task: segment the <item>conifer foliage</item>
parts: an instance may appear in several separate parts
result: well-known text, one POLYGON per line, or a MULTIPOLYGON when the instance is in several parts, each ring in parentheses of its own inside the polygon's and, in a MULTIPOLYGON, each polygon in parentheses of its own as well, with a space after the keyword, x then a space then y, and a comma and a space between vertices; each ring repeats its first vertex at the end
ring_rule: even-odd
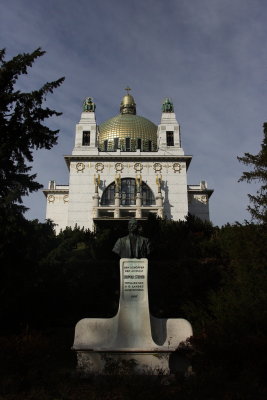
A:
POLYGON ((252 171, 244 172, 239 181, 247 181, 249 184, 253 181, 257 181, 262 183, 260 188, 255 195, 248 194, 252 206, 248 206, 248 209, 251 214, 252 218, 262 223, 266 224, 267 222, 267 161, 267 125, 266 121, 263 125, 263 130, 264 136, 262 144, 261 149, 257 155, 253 155, 249 153, 245 153, 243 157, 238 157, 239 161, 246 165, 252 166, 253 167, 252 171))
POLYGON ((5 50, 0 50, 0 161, 0 206, 1 216, 22 215, 28 209, 22 203, 22 197, 43 187, 35 181, 36 175, 30 173, 32 167, 29 165, 33 160, 32 150, 41 148, 50 149, 57 141, 58 130, 52 130, 43 123, 49 117, 62 115, 61 113, 49 108, 41 106, 46 99, 47 94, 52 93, 54 89, 60 86, 64 80, 63 77, 55 81, 49 83, 45 83, 40 89, 29 92, 24 92, 15 89, 19 77, 28 73, 28 70, 38 58, 46 53, 39 48, 31 53, 27 53, 19 54, 8 61, 5 61, 5 50))

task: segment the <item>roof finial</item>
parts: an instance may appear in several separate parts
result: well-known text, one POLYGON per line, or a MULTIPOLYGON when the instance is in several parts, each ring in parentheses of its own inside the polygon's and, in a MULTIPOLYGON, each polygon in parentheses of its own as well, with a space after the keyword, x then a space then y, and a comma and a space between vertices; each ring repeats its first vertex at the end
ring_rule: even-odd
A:
POLYGON ((120 105, 120 110, 121 114, 131 114, 135 115, 136 113, 136 105, 134 99, 129 93, 129 91, 132 89, 128 86, 124 89, 128 92, 127 93, 123 98, 120 105))

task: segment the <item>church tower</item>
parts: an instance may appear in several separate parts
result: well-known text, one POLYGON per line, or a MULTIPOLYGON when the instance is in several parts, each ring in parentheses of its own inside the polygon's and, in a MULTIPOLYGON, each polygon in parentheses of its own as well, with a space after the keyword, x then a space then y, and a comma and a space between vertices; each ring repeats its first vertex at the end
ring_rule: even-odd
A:
POLYGON ((213 191, 208 189, 204 180, 198 185, 187 185, 187 172, 192 156, 184 154, 181 144, 180 127, 175 115, 173 103, 170 98, 163 99, 161 119, 158 126, 144 117, 137 115, 135 100, 127 88, 127 94, 123 96, 119 109, 120 113, 97 126, 95 114, 96 105, 91 97, 86 98, 84 102, 80 120, 76 127, 75 144, 71 155, 65 157, 69 172, 69 186, 57 185, 55 181, 50 181, 48 189, 44 190, 47 201, 47 207, 46 218, 54 221, 57 233, 68 226, 75 227, 75 225, 93 230, 95 225, 101 221, 127 220, 133 217, 140 219, 146 219, 149 213, 153 213, 160 217, 175 220, 183 220, 189 212, 205 220, 209 220, 209 208, 208 201, 213 191))

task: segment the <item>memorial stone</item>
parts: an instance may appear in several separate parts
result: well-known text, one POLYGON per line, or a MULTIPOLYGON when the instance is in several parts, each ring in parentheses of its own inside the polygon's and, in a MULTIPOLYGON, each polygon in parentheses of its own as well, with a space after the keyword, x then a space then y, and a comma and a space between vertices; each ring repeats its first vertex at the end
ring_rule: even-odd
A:
MULTIPOLYGON (((161 319, 153 317, 149 311, 148 287, 147 283, 148 271, 148 258, 120 258, 120 298, 118 312, 113 318, 85 318, 78 322, 75 329, 75 335, 73 348, 77 353, 77 369, 85 374, 108 374, 111 365, 124 365, 120 373, 125 372, 125 365, 128 361, 132 367, 131 372, 135 374, 168 374, 179 371, 185 373, 189 364, 185 364, 185 359, 181 359, 177 354, 175 362, 170 363, 170 358, 181 343, 192 336, 192 326, 186 319, 161 319)), ((138 225, 132 220, 128 227, 134 226, 135 232, 138 225)), ((134 243, 148 244, 147 240, 138 241, 134 243)), ((130 238, 125 237, 124 243, 130 238)))

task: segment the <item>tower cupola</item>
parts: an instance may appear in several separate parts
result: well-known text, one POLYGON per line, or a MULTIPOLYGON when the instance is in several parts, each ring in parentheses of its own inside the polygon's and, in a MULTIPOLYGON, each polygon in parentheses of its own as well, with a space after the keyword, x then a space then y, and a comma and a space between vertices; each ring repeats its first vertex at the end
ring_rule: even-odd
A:
POLYGON ((125 90, 127 91, 127 94, 123 97, 121 102, 120 105, 120 113, 123 114, 129 114, 136 115, 136 104, 134 99, 133 96, 130 95, 129 92, 131 90, 128 86, 125 90))

